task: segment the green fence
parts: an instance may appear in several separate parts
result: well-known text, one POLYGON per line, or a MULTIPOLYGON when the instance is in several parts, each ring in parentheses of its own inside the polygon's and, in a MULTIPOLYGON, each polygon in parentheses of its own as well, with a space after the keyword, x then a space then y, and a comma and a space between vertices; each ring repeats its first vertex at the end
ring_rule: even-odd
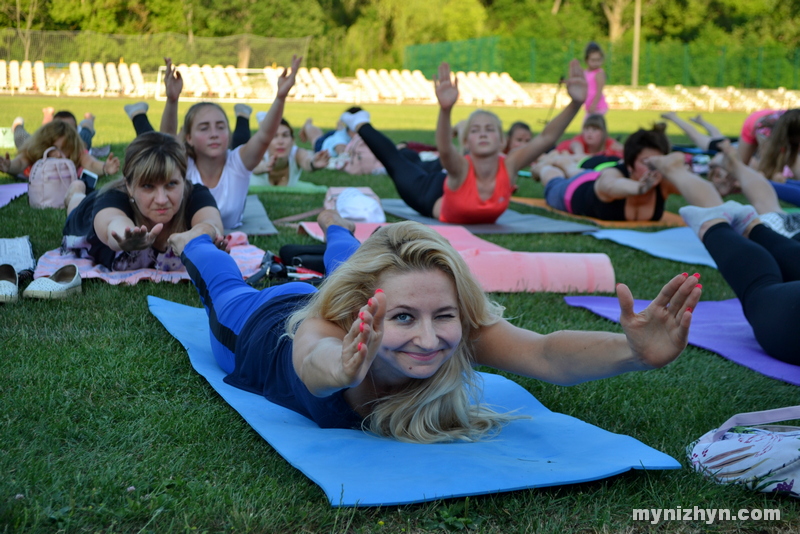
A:
MULTIPOLYGON (((726 87, 730 85, 742 88, 800 88, 800 49, 776 46, 751 47, 739 46, 712 46, 698 44, 645 42, 641 45, 639 76, 639 84, 673 85, 726 87)), ((567 65, 572 58, 582 59, 584 43, 531 39, 527 41, 509 37, 487 37, 478 39, 408 46, 405 50, 404 68, 421 70, 428 78, 434 76, 441 61, 448 61, 452 69, 466 71, 507 72, 519 82, 554 83, 567 72, 567 65)), ((606 54, 605 70, 610 84, 630 84, 631 78, 632 52, 630 43, 616 45, 602 44, 606 54)))
POLYGON ((189 39, 186 34, 164 33, 145 35, 111 35, 85 31, 80 32, 38 31, 23 32, 22 38, 15 30, 0 30, 0 59, 11 60, 41 60, 49 64, 65 64, 71 61, 116 62, 123 58, 128 63, 138 62, 143 70, 153 71, 163 64, 163 56, 171 56, 176 63, 185 63, 233 65, 242 68, 262 68, 271 64, 289 65, 293 54, 306 56, 311 37, 295 38, 269 38, 250 35, 240 35, 225 37, 196 37, 189 39))

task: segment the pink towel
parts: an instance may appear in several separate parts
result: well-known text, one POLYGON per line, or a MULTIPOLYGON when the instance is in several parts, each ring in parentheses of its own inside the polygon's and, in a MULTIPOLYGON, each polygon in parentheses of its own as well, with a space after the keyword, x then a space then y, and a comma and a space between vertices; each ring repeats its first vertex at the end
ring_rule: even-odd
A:
MULTIPOLYGON (((484 291, 512 293, 517 292, 613 292, 615 288, 615 275, 610 259, 606 254, 588 253, 535 253, 511 251, 476 236, 462 226, 436 225, 431 227, 449 241, 465 260, 474 276, 478 279, 484 291)), ((357 223, 355 237, 362 242, 383 224, 367 223, 357 223)), ((324 234, 317 223, 303 222, 299 225, 307 234, 319 240, 324 240, 324 234)))
MULTIPOLYGON (((162 271, 150 268, 127 271, 110 271, 103 266, 94 264, 91 260, 78 258, 71 252, 62 256, 60 248, 46 252, 39 260, 34 274, 34 278, 51 275, 59 268, 67 264, 74 263, 78 268, 82 278, 99 278, 113 285, 123 284, 134 285, 140 281, 165 282, 177 283, 184 280, 191 280, 185 269, 174 271, 162 271)), ((240 232, 233 232, 231 242, 235 245, 229 248, 230 254, 239 266, 244 278, 248 278, 260 269, 264 251, 248 243, 246 235, 240 232)))
POLYGON ((6 206, 8 204, 14 199, 28 192, 28 183, 14 183, 12 184, 8 184, 0 185, 0 207, 6 206))

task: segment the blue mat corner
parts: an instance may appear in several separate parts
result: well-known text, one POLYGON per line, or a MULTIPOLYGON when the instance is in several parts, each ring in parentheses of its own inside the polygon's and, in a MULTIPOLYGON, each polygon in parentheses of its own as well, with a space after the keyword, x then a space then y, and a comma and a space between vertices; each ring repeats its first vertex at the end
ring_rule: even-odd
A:
POLYGON ((210 349, 207 315, 204 310, 149 296, 148 303, 151 312, 186 349, 193 367, 279 454, 323 489, 332 506, 386 506, 592 481, 619 474, 634 469, 680 469, 680 462, 626 435, 614 434, 569 416, 551 412, 522 387, 499 375, 483 373, 485 402, 500 410, 513 410, 532 417, 511 422, 494 438, 475 443, 456 443, 427 445, 403 443, 355 430, 321 429, 301 415, 271 403, 264 398, 235 388, 223 382, 224 372, 217 366, 210 349))

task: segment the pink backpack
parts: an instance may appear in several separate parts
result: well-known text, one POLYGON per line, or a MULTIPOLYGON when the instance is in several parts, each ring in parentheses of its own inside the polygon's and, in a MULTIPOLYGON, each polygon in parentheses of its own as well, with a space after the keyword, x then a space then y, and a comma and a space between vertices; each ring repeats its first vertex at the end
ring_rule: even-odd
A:
POLYGON ((57 148, 51 146, 45 152, 42 158, 34 163, 30 171, 28 194, 30 206, 36 208, 63 208, 67 190, 70 184, 78 178, 74 163, 69 158, 48 158, 48 153, 57 148))

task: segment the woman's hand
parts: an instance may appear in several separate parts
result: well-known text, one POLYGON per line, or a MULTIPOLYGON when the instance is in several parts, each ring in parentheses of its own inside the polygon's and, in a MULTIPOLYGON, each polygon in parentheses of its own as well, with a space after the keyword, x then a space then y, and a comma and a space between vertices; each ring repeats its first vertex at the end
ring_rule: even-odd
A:
POLYGON ((646 309, 639 313, 634 313, 634 299, 628 287, 623 284, 617 284, 617 294, 621 309, 620 322, 632 352, 645 366, 652 368, 660 368, 677 358, 687 345, 689 328, 693 311, 700 299, 702 292, 698 274, 690 276, 684 273, 675 277, 664 286, 659 294, 646 309))
POLYGON ((314 154, 313 156, 311 169, 312 171, 324 169, 326 168, 330 160, 330 153, 326 150, 322 150, 314 154))
POLYGON ((583 71, 578 60, 574 58, 569 65, 569 75, 566 84, 567 91, 574 102, 583 103, 586 99, 588 91, 586 82, 583 71))
POLYGON ((110 153, 107 159, 103 164, 103 172, 107 175, 112 175, 118 172, 120 168, 120 160, 112 153, 110 153))
POLYGON ((178 100, 183 88, 183 80, 180 73, 172 63, 171 58, 165 57, 166 70, 165 77, 165 90, 167 99, 174 102, 178 100))
POLYGON ((114 239, 121 250, 128 252, 139 250, 143 250, 153 245, 163 228, 163 224, 159 223, 154 226, 152 230, 148 230, 146 226, 136 227, 127 227, 121 237, 116 231, 111 231, 111 237, 114 239))
POLYGON ((443 61, 438 68, 438 79, 435 79, 435 89, 437 98, 442 109, 449 110, 454 106, 458 99, 459 94, 457 77, 454 82, 451 79, 451 73, 449 64, 443 61))
POLYGON ((650 191, 661 183, 663 176, 660 172, 656 171, 650 171, 643 176, 639 182, 639 195, 642 195, 650 191))
POLYGON ((295 82, 296 76, 302 60, 302 58, 295 55, 292 57, 291 72, 288 72, 286 68, 277 80, 277 89, 276 98, 285 99, 295 82))
POLYGON ((383 324, 386 308, 386 298, 382 290, 377 290, 365 306, 361 308, 358 319, 356 319, 342 341, 341 378, 341 388, 354 387, 361 383, 366 376, 376 356, 382 340, 383 332, 383 324))

